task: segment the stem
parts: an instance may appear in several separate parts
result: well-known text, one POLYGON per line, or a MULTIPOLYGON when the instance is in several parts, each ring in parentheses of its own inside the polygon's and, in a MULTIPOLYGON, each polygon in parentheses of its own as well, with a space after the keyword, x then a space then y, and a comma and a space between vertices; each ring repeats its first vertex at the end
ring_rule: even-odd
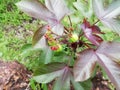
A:
POLYGON ((83 44, 90 49, 91 47, 86 43, 83 44))
POLYGON ((97 24, 100 20, 98 19, 93 25, 97 24))
POLYGON ((79 38, 84 35, 83 31, 79 36, 79 38))
MULTIPOLYGON (((69 59, 67 63, 67 64, 69 67, 72 59, 69 59)), ((75 56, 74 52, 71 51, 71 56, 74 57, 75 56)))
POLYGON ((72 22, 70 16, 68 16, 69 22, 70 22, 70 26, 72 26, 72 22))
POLYGON ((57 34, 51 31, 51 34, 53 34, 57 36, 61 36, 57 34))
POLYGON ((69 32, 69 29, 64 26, 65 31, 63 32, 66 34, 70 33, 69 32))

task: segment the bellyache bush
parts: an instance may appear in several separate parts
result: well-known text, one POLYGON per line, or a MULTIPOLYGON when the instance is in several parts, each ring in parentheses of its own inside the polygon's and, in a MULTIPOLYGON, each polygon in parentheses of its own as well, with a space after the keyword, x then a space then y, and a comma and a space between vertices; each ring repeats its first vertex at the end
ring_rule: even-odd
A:
MULTIPOLYGON (((43 50, 50 47, 50 48, 54 54, 52 57, 52 59, 56 58, 56 61, 52 60, 48 63, 40 66, 34 69, 34 75, 33 79, 40 83, 48 83, 52 81, 54 83, 52 87, 52 90, 71 90, 69 89, 73 88, 76 90, 89 90, 93 89, 92 85, 87 89, 85 89, 87 88, 82 86, 82 81, 83 82, 89 79, 94 78, 94 72, 96 74, 99 70, 95 67, 98 65, 105 70, 105 71, 107 75, 111 81, 115 86, 116 90, 120 90, 120 44, 119 42, 111 41, 106 41, 101 37, 106 33, 102 32, 101 27, 96 23, 100 22, 112 30, 119 34, 120 32, 120 22, 119 18, 120 12, 120 1, 118 0, 113 0, 112 3, 104 5, 104 0, 93 0, 89 0, 93 2, 88 5, 88 13, 90 9, 91 10, 91 4, 92 5, 94 13, 91 11, 89 20, 92 19, 89 22, 86 16, 89 13, 83 14, 84 18, 78 21, 83 22, 81 23, 72 23, 71 19, 70 18, 70 12, 65 3, 64 0, 45 0, 45 3, 42 3, 37 0, 22 0, 16 4, 20 10, 21 9, 24 12, 32 17, 33 17, 44 21, 48 23, 44 25, 38 29, 35 33, 33 37, 33 46, 40 48, 43 50), (67 24, 62 23, 64 20, 65 15, 69 17, 70 24, 69 25, 66 21, 67 24), (95 15, 98 20, 93 25, 91 22, 93 18, 92 15, 94 16, 95 15), (75 81, 80 81, 81 83, 77 82, 75 81), (57 52, 57 56, 55 56, 56 54, 57 52), (61 53, 58 52, 60 51, 61 53)), ((83 4, 74 2, 76 3, 75 4, 76 8, 84 9, 83 4)), ((49 56, 48 52, 45 56, 49 56)), ((86 9, 87 5, 85 8, 86 9)))

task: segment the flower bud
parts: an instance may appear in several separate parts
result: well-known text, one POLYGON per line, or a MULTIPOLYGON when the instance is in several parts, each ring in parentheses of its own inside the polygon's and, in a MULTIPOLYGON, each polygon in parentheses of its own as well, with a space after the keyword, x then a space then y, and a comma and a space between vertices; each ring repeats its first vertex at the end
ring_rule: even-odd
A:
POLYGON ((55 45, 57 46, 51 46, 51 50, 58 52, 62 51, 62 46, 59 44, 55 45))
POLYGON ((56 46, 60 47, 55 51, 60 52, 63 50, 62 45, 59 44, 56 46))
POLYGON ((75 34, 72 34, 69 40, 71 41, 69 42, 75 42, 79 40, 77 39, 79 39, 77 34, 73 33, 75 34))

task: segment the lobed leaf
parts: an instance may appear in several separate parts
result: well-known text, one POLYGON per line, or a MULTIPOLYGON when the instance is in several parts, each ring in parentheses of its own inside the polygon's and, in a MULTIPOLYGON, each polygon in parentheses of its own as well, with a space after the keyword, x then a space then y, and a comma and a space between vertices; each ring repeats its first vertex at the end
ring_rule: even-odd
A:
POLYGON ((114 83, 114 85, 115 85, 117 90, 120 90, 120 64, 117 63, 112 60, 111 59, 111 58, 103 54, 101 54, 97 53, 97 55, 99 58, 98 63, 99 63, 101 67, 103 67, 107 74, 110 79, 111 79, 112 83, 114 83))
POLYGON ((98 61, 99 64, 104 68, 107 73, 108 76, 116 87, 118 89, 116 90, 120 90, 120 85, 119 87, 120 83, 120 43, 116 42, 103 42, 98 49, 97 48, 96 54, 99 60, 98 61))
POLYGON ((20 10, 21 10, 27 14, 35 18, 40 19, 46 21, 50 23, 56 22, 56 16, 51 12, 47 9, 47 7, 37 0, 23 0, 17 3, 16 4, 20 10))
POLYGON ((101 17, 101 13, 102 15, 104 11, 103 3, 103 0, 99 0, 99 3, 98 0, 93 0, 93 9, 97 17, 100 18, 101 17))
POLYGON ((93 35, 92 28, 85 28, 85 25, 82 25, 81 27, 85 35, 89 41, 93 44, 97 46, 99 46, 100 43, 98 42, 96 37, 93 35))
POLYGON ((119 33, 120 35, 120 19, 118 18, 120 14, 120 0, 117 0, 112 3, 111 2, 111 6, 110 4, 107 8, 104 8, 103 2, 104 4, 103 0, 99 0, 99 3, 98 0, 93 0, 93 8, 96 15, 101 21, 103 24, 112 29, 116 31, 115 32, 119 33))
POLYGON ((35 75, 33 78, 35 80, 40 83, 47 83, 51 81, 57 77, 61 76, 64 72, 66 70, 65 66, 66 68, 66 64, 62 63, 51 63, 47 64, 36 69, 35 70, 34 76, 35 75))
POLYGON ((116 42, 102 42, 99 47, 98 47, 96 51, 91 50, 87 50, 79 54, 78 59, 75 63, 74 68, 74 76, 76 81, 83 81, 89 78, 91 74, 92 73, 96 62, 98 62, 100 66, 104 68, 107 74, 111 81, 116 86, 117 90, 120 90, 120 85, 119 87, 120 83, 120 43, 116 42))
POLYGON ((76 62, 75 63, 73 71, 74 72, 74 76, 76 81, 83 81, 88 79, 88 77, 89 79, 91 75, 96 64, 97 58, 93 50, 88 50, 84 51, 81 53, 79 55, 76 62))
POLYGON ((93 44, 97 46, 99 46, 102 41, 103 41, 101 37, 96 34, 102 34, 102 33, 98 27, 98 26, 95 25, 91 26, 90 25, 90 24, 85 18, 82 25, 81 24, 81 29, 82 29, 87 39, 93 44))
POLYGON ((45 3, 48 9, 56 15, 58 21, 62 21, 61 20, 66 14, 67 16, 69 12, 70 12, 65 4, 64 0, 45 0, 45 3))
POLYGON ((120 63, 120 43, 116 42, 103 42, 100 46, 97 51, 97 53, 104 54, 106 56, 111 58, 111 60, 116 61, 114 62, 120 63))
POLYGON ((62 24, 59 24, 55 25, 53 28, 52 26, 52 30, 55 34, 59 35, 62 35, 64 31, 64 28, 62 24))
POLYGON ((64 72, 56 81, 54 85, 54 86, 53 90, 70 90, 70 77, 71 73, 68 67, 66 67, 64 72))

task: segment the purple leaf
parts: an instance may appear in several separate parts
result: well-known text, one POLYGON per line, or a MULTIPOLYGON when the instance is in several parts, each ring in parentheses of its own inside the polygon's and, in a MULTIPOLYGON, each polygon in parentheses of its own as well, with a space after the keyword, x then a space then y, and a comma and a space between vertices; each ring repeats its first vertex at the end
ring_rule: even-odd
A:
POLYGON ((70 75, 72 75, 70 71, 69 67, 66 67, 63 74, 57 79, 54 85, 54 86, 53 90, 70 90, 70 75))
POLYGON ((47 83, 60 76, 63 75, 63 74, 66 70, 66 64, 62 63, 50 63, 48 64, 47 64, 42 67, 36 68, 38 69, 34 70, 38 72, 34 74, 36 75, 32 78, 35 80, 40 83, 47 83))
POLYGON ((85 18, 82 25, 81 24, 81 29, 82 29, 87 39, 93 44, 97 46, 99 46, 102 40, 103 39, 96 34, 102 34, 102 33, 98 27, 94 25, 92 26, 90 26, 90 24, 85 18))
POLYGON ((45 6, 41 3, 37 1, 39 0, 23 0, 15 4, 20 8, 18 9, 20 9, 24 12, 33 17, 39 19, 41 19, 50 23, 52 23, 56 22, 56 16, 45 7, 47 6, 45 6))
POLYGON ((42 48, 40 49, 45 48, 47 47, 47 43, 45 38, 44 35, 45 34, 47 29, 46 30, 47 25, 40 27, 34 34, 32 42, 34 47, 37 48, 42 48))
POLYGON ((101 53, 111 58, 111 60, 112 60, 120 64, 120 43, 116 42, 103 42, 100 46, 97 51, 97 53, 100 53, 101 55, 101 53))
POLYGON ((87 50, 81 53, 80 54, 77 61, 76 62, 74 66, 74 76, 76 81, 83 81, 89 78, 92 72, 95 65, 95 62, 98 62, 100 66, 104 68, 108 76, 116 87, 118 89, 116 90, 120 90, 120 85, 119 87, 120 83, 120 43, 116 42, 102 42, 96 51, 91 50, 87 50))
POLYGON ((88 77, 89 79, 93 71, 96 64, 97 58, 94 51, 92 50, 87 50, 85 51, 84 51, 81 53, 79 55, 76 62, 75 63, 73 71, 74 73, 74 77, 76 81, 83 81, 88 79, 88 77))
POLYGON ((104 8, 103 3, 104 3, 103 0, 99 0, 99 3, 98 0, 93 0, 93 8, 96 15, 101 21, 101 22, 107 26, 108 27, 114 30, 116 30, 114 31, 120 34, 120 19, 118 18, 120 14, 120 0, 117 0, 112 3, 111 2, 111 6, 110 4, 107 8, 104 8))
POLYGON ((98 57, 99 58, 98 63, 104 68, 107 73, 107 74, 115 86, 116 86, 117 90, 120 90, 120 43, 116 42, 103 42, 98 49, 97 48, 96 54, 98 57))
POLYGON ((92 32, 92 28, 85 28, 84 24, 83 26, 82 24, 82 30, 83 30, 85 35, 90 42, 95 45, 99 46, 99 43, 96 39, 92 32))
POLYGON ((62 35, 64 31, 64 29, 63 25, 59 24, 55 25, 53 28, 52 26, 52 30, 55 34, 59 35, 62 35))
POLYGON ((93 0, 93 9, 95 13, 98 17, 99 19, 101 16, 102 13, 103 15, 104 9, 103 4, 103 0, 99 0, 99 3, 98 0, 93 0))
POLYGON ((101 66, 104 68, 107 74, 111 80, 114 85, 116 86, 117 90, 120 90, 120 64, 117 63, 112 60, 111 59, 110 57, 106 56, 103 54, 101 54, 97 53, 97 55, 99 58, 98 62, 100 65, 101 66))
POLYGON ((62 21, 60 20, 66 15, 68 15, 69 11, 65 4, 64 0, 45 0, 45 3, 48 9, 56 15, 58 21, 62 21))
POLYGON ((48 22, 48 23, 51 27, 52 29, 53 27, 53 32, 59 35, 62 35, 64 30, 63 25, 62 27, 62 23, 61 25, 60 22, 64 16, 68 14, 69 12, 69 11, 65 4, 63 0, 45 0, 46 7, 44 4, 43 4, 39 2, 37 1, 39 0, 23 0, 15 4, 22 10, 22 11, 35 18, 44 20, 44 21, 48 22))

